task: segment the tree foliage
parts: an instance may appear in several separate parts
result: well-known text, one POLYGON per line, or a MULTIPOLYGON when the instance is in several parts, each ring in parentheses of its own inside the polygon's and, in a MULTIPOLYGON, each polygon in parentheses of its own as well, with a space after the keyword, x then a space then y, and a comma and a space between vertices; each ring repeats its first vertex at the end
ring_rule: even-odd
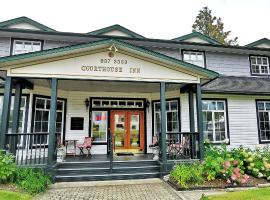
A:
POLYGON ((224 24, 221 19, 222 18, 218 17, 212 15, 212 11, 207 7, 203 7, 202 10, 200 10, 198 15, 197 16, 195 21, 192 26, 193 31, 196 31, 208 36, 214 39, 223 44, 230 45, 238 45, 238 36, 233 39, 229 39, 229 37, 231 33, 231 31, 224 31, 224 24))

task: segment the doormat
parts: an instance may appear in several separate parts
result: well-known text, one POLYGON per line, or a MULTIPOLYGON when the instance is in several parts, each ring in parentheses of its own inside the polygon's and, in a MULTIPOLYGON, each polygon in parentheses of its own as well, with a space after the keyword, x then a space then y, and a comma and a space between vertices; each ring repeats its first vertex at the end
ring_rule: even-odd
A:
POLYGON ((135 155, 131 152, 119 152, 115 154, 118 156, 133 156, 135 155))

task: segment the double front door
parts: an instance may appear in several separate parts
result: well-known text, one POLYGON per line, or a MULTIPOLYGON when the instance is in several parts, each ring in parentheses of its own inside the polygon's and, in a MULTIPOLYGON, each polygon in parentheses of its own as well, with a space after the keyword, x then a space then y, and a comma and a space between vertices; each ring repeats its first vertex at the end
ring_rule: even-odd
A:
POLYGON ((110 125, 112 134, 114 141, 114 146, 116 151, 118 150, 143 151, 144 147, 144 113, 143 111, 123 110, 112 110, 111 113, 110 125))

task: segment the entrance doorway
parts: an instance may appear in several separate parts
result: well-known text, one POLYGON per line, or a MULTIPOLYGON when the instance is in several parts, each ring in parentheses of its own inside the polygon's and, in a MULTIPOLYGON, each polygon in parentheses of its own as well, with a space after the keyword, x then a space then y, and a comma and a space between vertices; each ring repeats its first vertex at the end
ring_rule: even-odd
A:
POLYGON ((114 148, 116 152, 126 152, 139 153, 143 153, 144 147, 144 111, 130 110, 112 110, 110 114, 111 118, 110 119, 110 123, 112 136, 114 139, 114 148))

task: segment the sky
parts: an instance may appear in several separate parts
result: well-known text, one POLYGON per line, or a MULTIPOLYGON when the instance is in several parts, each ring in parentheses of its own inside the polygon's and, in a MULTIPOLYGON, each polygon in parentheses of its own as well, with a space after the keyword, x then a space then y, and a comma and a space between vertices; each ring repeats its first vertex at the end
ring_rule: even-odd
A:
POLYGON ((2 0, 0 10, 0 21, 6 20, 22 16, 26 16, 59 31, 84 33, 115 24, 119 24, 131 30, 148 38, 167 39, 175 38, 189 33, 193 30, 191 27, 201 8, 207 5, 212 11, 213 15, 221 17, 225 27, 225 31, 232 31, 231 38, 238 36, 240 45, 244 45, 265 37, 270 38, 270 0, 132 0, 38 0, 2 0))

